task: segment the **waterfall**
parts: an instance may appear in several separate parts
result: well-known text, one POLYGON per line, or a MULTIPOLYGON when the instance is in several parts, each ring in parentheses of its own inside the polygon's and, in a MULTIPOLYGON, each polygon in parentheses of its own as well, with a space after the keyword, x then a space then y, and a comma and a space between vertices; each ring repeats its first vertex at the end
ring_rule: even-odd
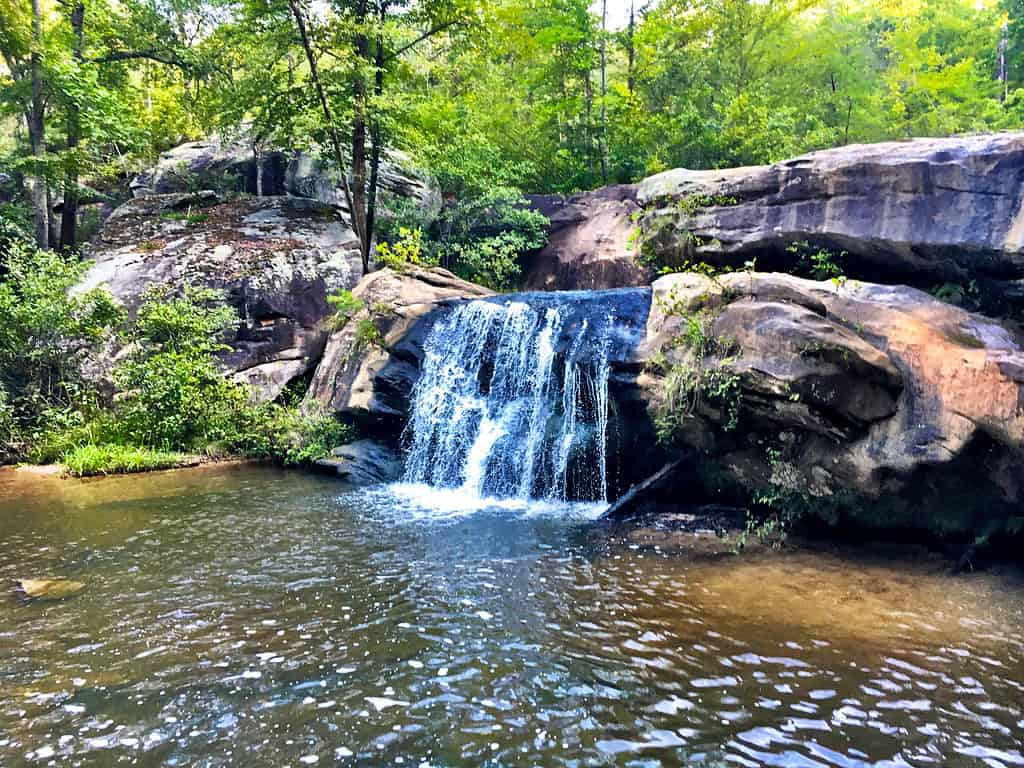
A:
POLYGON ((615 320, 610 313, 598 318, 572 319, 558 306, 535 307, 520 301, 476 300, 458 305, 435 323, 426 340, 421 374, 412 395, 410 419, 406 431, 407 456, 405 481, 443 488, 457 488, 478 497, 565 500, 573 499, 606 500, 608 491, 606 456, 609 397, 609 349, 615 320))

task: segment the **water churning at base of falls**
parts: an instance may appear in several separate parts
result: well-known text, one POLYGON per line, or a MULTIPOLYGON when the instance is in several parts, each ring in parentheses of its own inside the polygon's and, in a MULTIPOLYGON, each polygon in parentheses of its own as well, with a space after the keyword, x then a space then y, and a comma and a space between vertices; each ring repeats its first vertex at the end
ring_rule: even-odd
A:
POLYGON ((611 314, 569 320, 558 306, 532 306, 524 302, 480 300, 458 305, 432 328, 426 342, 422 373, 413 392, 411 415, 407 430, 408 450, 405 481, 443 488, 456 488, 478 497, 565 500, 606 500, 608 491, 607 458, 609 351, 615 321, 611 314))

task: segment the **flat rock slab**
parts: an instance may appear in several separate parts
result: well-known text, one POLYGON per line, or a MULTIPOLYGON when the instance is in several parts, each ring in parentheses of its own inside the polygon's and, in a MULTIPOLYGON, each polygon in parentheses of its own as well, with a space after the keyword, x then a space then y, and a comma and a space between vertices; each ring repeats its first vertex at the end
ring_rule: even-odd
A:
POLYGON ((83 591, 86 585, 82 582, 63 578, 30 578, 18 581, 17 586, 23 596, 31 600, 54 601, 65 599, 76 595, 83 591))

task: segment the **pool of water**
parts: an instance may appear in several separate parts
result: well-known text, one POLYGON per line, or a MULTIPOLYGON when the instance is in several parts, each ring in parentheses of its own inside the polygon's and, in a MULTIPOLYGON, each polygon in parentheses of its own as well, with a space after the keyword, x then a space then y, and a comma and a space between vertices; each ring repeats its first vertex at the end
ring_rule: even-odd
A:
POLYGON ((415 488, 351 490, 328 478, 242 465, 81 483, 0 471, 0 765, 291 766, 313 765, 406 766, 757 766, 1024 766, 1024 584, 1012 572, 948 577, 945 563, 928 559, 886 560, 823 552, 704 558, 676 554, 670 536, 597 526, 594 508, 488 506, 471 511, 415 488), (37 576, 69 577, 86 583, 83 593, 61 602, 21 602, 13 595, 13 580, 37 576))

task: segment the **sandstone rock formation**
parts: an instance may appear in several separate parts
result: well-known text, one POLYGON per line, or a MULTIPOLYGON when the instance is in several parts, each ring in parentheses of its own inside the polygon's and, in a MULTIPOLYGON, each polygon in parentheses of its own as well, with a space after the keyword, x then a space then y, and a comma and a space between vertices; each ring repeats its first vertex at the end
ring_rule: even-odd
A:
POLYGON ((976 519, 1020 505, 1024 484, 1024 350, 1017 335, 1007 327, 939 301, 919 290, 849 281, 844 284, 809 281, 785 275, 734 273, 715 280, 694 274, 671 275, 656 282, 647 339, 640 355, 649 360, 661 352, 666 360, 640 378, 653 412, 665 413, 667 375, 672 371, 700 371, 715 366, 738 376, 738 420, 730 429, 728 397, 707 397, 676 405, 687 412, 676 423, 676 439, 714 461, 739 483, 750 488, 769 487, 821 500, 847 493, 883 502, 891 524, 914 525, 914 515, 924 517, 941 509, 966 516, 965 528, 977 530, 976 519), (687 317, 705 316, 709 333, 722 342, 718 352, 700 358, 689 345, 673 343, 684 333, 687 317))
MULTIPOLYGON (((611 387, 617 445, 608 447, 617 474, 633 482, 659 469, 679 448, 688 457, 671 476, 659 477, 657 493, 679 503, 748 503, 754 493, 787 496, 831 515, 845 504, 879 515, 883 525, 933 529, 939 519, 953 530, 983 531, 987 520, 1009 516, 1024 494, 1024 352, 1014 329, 939 301, 916 289, 847 281, 838 285, 781 275, 743 272, 712 278, 692 273, 673 274, 654 283, 651 302, 630 300, 644 291, 560 295, 528 294, 507 299, 558 304, 569 317, 571 303, 583 301, 629 313, 628 322, 646 330, 632 353, 612 356, 611 387), (662 452, 653 443, 654 422, 673 438, 662 452), (679 397, 678 378, 695 383, 679 397)), ((364 431, 393 441, 405 427, 409 396, 421 370, 424 341, 433 323, 456 301, 488 293, 441 270, 412 270, 404 275, 385 270, 366 277, 354 291, 366 305, 332 336, 307 398, 307 406, 327 409, 357 423, 364 431)), ((360 464, 351 459, 337 463, 343 468, 360 464)))
POLYGON ((225 202, 212 193, 176 194, 137 197, 116 210, 88 249, 94 262, 83 283, 82 290, 103 284, 132 311, 139 305, 148 286, 158 284, 203 286, 222 290, 243 320, 223 361, 238 379, 254 386, 260 401, 273 400, 291 380, 309 372, 319 358, 328 334, 320 324, 332 311, 326 300, 332 292, 355 285, 361 269, 357 238, 332 209, 312 200, 284 197, 240 198, 225 202))
POLYGON ((632 185, 617 185, 567 198, 555 195, 530 197, 532 207, 547 216, 550 222, 548 243, 541 251, 529 257, 524 267, 524 282, 527 290, 597 289, 647 284, 653 272, 638 263, 639 244, 634 235, 636 228, 635 219, 641 210, 636 200, 636 187, 632 185))
POLYGON ((537 207, 553 211, 552 243, 527 266, 526 279, 528 286, 549 289, 601 288, 643 284, 648 273, 636 266, 636 245, 643 249, 642 261, 674 267, 703 261, 719 267, 738 267, 755 258, 759 270, 793 271, 808 254, 790 249, 794 243, 807 243, 807 250, 829 249, 846 276, 882 283, 907 283, 927 290, 948 283, 976 293, 980 304, 995 312, 1024 303, 1024 132, 850 146, 816 152, 769 166, 699 171, 676 169, 650 177, 634 187, 610 187, 563 201, 538 200, 537 207))
MULTIPOLYGON (((251 145, 241 139, 230 141, 214 137, 205 140, 185 143, 163 153, 156 164, 133 179, 130 188, 134 196, 194 192, 201 189, 252 194, 257 194, 257 177, 262 169, 262 191, 264 196, 293 196, 311 199, 347 211, 342 190, 332 166, 304 152, 289 153, 274 149, 262 152, 258 163, 251 145)), ((380 201, 384 210, 402 201, 416 205, 428 220, 440 210, 441 195, 428 179, 409 170, 410 160, 401 153, 393 152, 380 164, 380 201)))
POLYGON ((316 462, 316 467, 326 472, 334 474, 351 485, 368 485, 395 481, 401 478, 403 470, 402 458, 396 450, 384 443, 363 439, 333 449, 331 455, 316 462))

